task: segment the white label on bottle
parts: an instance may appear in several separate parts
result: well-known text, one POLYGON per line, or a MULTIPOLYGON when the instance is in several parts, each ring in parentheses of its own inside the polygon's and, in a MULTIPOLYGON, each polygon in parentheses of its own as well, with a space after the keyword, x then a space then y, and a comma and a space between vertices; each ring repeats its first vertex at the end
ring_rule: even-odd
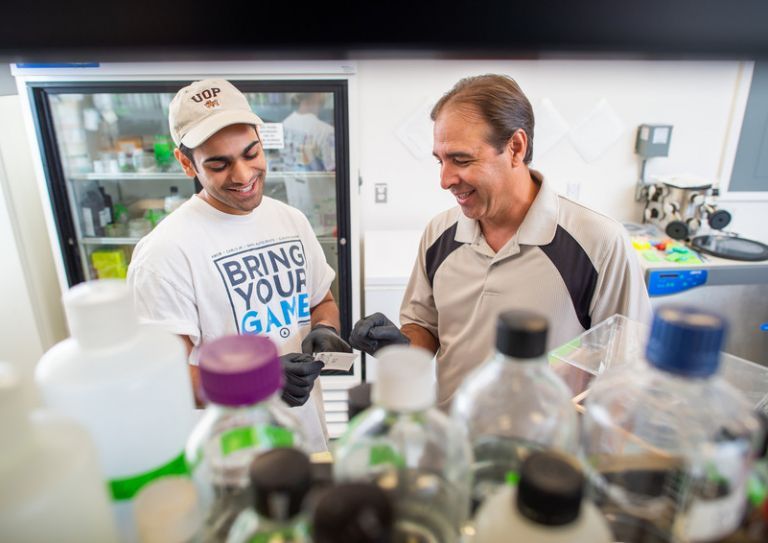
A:
POLYGON ((95 236, 95 230, 92 212, 90 208, 84 208, 82 209, 84 224, 84 230, 85 236, 95 236))
POLYGON ((102 228, 110 223, 110 211, 109 209, 105 207, 100 210, 99 215, 99 219, 100 225, 102 228))
POLYGON ((690 507, 685 524, 685 537, 687 541, 711 541, 718 540, 728 535, 737 529, 743 515, 747 495, 745 485, 741 484, 726 496, 722 498, 710 500, 694 499, 690 507))

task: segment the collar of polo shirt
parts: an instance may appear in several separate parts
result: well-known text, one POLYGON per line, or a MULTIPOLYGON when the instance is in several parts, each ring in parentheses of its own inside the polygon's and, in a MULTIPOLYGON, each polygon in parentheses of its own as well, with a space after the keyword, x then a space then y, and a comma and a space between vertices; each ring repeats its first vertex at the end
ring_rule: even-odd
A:
MULTIPOLYGON (((556 233, 559 208, 558 194, 544 181, 543 174, 531 168, 530 172, 534 180, 540 185, 540 189, 526 215, 515 236, 519 245, 531 245, 542 246, 551 243, 556 233)), ((478 220, 468 218, 461 212, 458 217, 457 231, 454 238, 457 242, 471 244, 478 241, 483 237, 478 220)))

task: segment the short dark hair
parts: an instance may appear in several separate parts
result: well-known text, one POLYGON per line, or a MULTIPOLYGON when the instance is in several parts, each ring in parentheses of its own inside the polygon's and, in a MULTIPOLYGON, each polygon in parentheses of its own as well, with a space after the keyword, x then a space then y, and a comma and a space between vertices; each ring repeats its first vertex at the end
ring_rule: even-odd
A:
POLYGON ((193 152, 195 150, 186 146, 182 143, 179 143, 178 147, 180 152, 187 158, 189 159, 192 164, 196 172, 197 170, 193 152))
POLYGON ((521 129, 527 134, 528 144, 523 163, 528 164, 532 158, 534 129, 534 116, 531 104, 516 82, 508 76, 495 74, 487 74, 462 79, 438 101, 431 112, 431 119, 434 121, 448 104, 465 105, 474 107, 488 124, 490 128, 488 143, 496 148, 499 153, 503 152, 504 147, 515 132, 521 129))

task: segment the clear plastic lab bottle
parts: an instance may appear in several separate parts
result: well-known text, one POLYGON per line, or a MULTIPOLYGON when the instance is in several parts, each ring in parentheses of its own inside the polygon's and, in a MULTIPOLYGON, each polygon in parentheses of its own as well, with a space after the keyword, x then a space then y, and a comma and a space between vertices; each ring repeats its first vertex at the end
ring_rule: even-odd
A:
POLYGON ((595 383, 587 400, 584 417, 583 451, 595 500, 610 520, 616 539, 626 541, 712 541, 725 537, 736 529, 742 518, 747 496, 746 484, 763 431, 759 420, 740 393, 717 375, 726 324, 720 316, 691 307, 664 306, 655 313, 646 351, 646 364, 625 365, 604 373, 595 383))
POLYGON ((275 344, 268 337, 251 335, 231 335, 203 344, 199 353, 199 364, 202 389, 209 403, 202 418, 189 437, 186 449, 186 459, 199 490, 203 506, 207 513, 206 531, 213 537, 223 539, 236 516, 252 502, 248 491, 249 467, 254 457, 268 450, 281 447, 304 447, 306 443, 300 424, 287 405, 279 399, 283 383, 283 374, 275 344))
POLYGON ((432 356, 425 350, 404 346, 391 346, 376 354, 379 364, 378 379, 373 385, 373 406, 358 415, 337 444, 333 473, 339 482, 373 482, 386 490, 395 505, 395 540, 457 542, 469 510, 471 450, 463 430, 435 407, 436 392, 432 356))
POLYGON ((578 450, 579 422, 568 387, 549 367, 546 352, 548 324, 545 318, 529 312, 510 311, 500 314, 497 323, 496 354, 467 377, 458 390, 452 406, 452 418, 467 429, 474 456, 472 501, 474 510, 489 495, 516 477, 522 460, 533 450, 552 449, 575 455, 578 450))
POLYGON ((183 204, 185 200, 179 193, 177 186, 171 186, 169 194, 165 196, 164 201, 164 213, 169 214, 175 210, 183 204))

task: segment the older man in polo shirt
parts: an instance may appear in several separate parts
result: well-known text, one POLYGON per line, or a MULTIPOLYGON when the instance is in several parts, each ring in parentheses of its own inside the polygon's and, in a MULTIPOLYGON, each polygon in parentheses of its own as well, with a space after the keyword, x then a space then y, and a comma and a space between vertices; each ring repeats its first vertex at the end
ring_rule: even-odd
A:
POLYGON ((463 378, 492 354, 495 317, 505 309, 533 310, 547 317, 550 323, 549 348, 565 342, 615 313, 646 322, 652 312, 639 266, 620 223, 557 194, 540 173, 528 168, 532 157, 534 120, 531 105, 515 81, 506 76, 486 75, 463 79, 436 104, 430 115, 435 122, 433 154, 441 165, 441 187, 454 195, 459 205, 432 218, 424 233, 401 308, 401 330, 379 313, 356 323, 349 344, 370 354, 393 343, 409 343, 437 354, 439 405, 446 409, 463 378))

